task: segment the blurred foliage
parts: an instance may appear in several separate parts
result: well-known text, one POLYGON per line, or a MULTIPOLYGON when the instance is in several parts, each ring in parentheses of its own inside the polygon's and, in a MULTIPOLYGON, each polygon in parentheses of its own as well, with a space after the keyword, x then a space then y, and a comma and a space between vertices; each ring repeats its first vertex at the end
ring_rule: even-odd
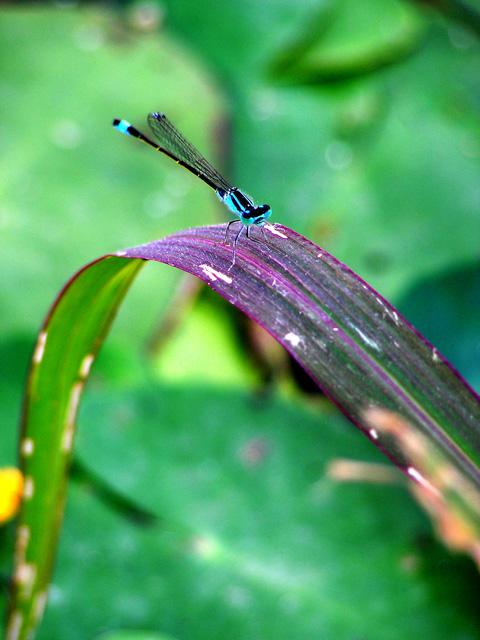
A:
MULTIPOLYGON (((200 132, 199 145, 209 148, 207 132, 215 127, 215 106, 219 104, 214 86, 194 61, 165 35, 134 34, 106 11, 46 9, 38 6, 28 9, 2 9, 0 16, 0 114, 2 193, 0 222, 3 242, 2 261, 3 274, 1 330, 5 333, 36 329, 59 288, 79 265, 102 253, 113 251, 195 223, 201 210, 204 221, 214 220, 212 199, 198 181, 185 179, 173 163, 164 162, 117 134, 111 126, 112 118, 122 114, 141 125, 146 115, 144 104, 161 105, 185 124, 185 129, 195 128, 200 132), (177 100, 180 84, 184 101, 183 108, 177 100), (14 65, 8 53, 15 51, 14 65)), ((176 278, 172 270, 163 291, 146 279, 131 300, 125 321, 120 321, 118 331, 130 341, 143 333, 159 312, 176 278), (135 336, 129 329, 135 323, 135 336), (153 300, 152 289, 158 292, 153 300)))
POLYGON ((76 454, 93 476, 111 484, 118 493, 154 513, 157 521, 149 525, 135 524, 127 511, 115 509, 86 482, 73 483, 50 604, 38 638, 47 640, 92 638, 103 629, 138 627, 167 632, 178 638, 329 638, 382 638, 426 637, 473 638, 477 617, 474 593, 476 574, 466 561, 451 557, 431 538, 429 523, 409 497, 402 482, 388 486, 339 482, 328 476, 327 464, 337 456, 378 462, 384 460, 357 431, 342 422, 328 409, 303 409, 277 399, 255 404, 247 394, 199 386, 160 386, 153 382, 123 393, 91 392, 81 413, 76 454), (461 594, 464 589, 473 594, 471 600, 461 594))
POLYGON ((0 405, 2 430, 0 428, 0 467, 16 463, 14 454, 18 437, 16 427, 19 421, 22 401, 22 386, 25 380, 28 360, 31 353, 31 340, 27 337, 13 337, 6 340, 4 336, 0 346, 0 362, 4 366, 0 366, 0 405))
POLYGON ((398 295, 415 280, 478 258, 480 147, 480 89, 477 81, 480 46, 472 34, 455 23, 450 25, 418 11, 413 4, 396 0, 359 2, 344 0, 319 3, 263 3, 253 2, 203 3, 175 0, 167 4, 170 23, 224 74, 234 97, 234 163, 236 181, 272 204, 275 218, 312 238, 339 257, 388 297, 398 295), (290 73, 273 72, 280 60, 285 68, 285 51, 291 51, 290 73), (192 29, 201 21, 203 29, 192 29))
MULTIPOLYGON (((214 1, 171 0, 125 4, 117 13, 95 4, 3 6, 0 12, 1 269, 0 465, 13 464, 21 388, 36 329, 59 287, 83 263, 105 252, 140 243, 188 225, 226 219, 218 202, 200 182, 110 128, 111 117, 121 116, 141 125, 148 110, 163 110, 202 151, 258 200, 271 203, 275 219, 307 235, 339 257, 393 301, 479 389, 480 336, 478 321, 480 189, 480 47, 475 31, 476 3, 385 0, 214 1)), ((146 367, 141 349, 167 305, 179 277, 167 268, 162 279, 149 268, 129 297, 96 368, 82 419, 77 459, 93 476, 74 481, 58 567, 41 638, 69 640, 95 637, 110 629, 153 629, 180 638, 334 638, 475 637, 476 607, 465 595, 478 589, 469 563, 448 554, 430 539, 430 527, 401 487, 338 484, 324 475, 329 460, 340 455, 375 462, 379 455, 325 406, 317 418, 296 399, 271 399, 252 406, 244 395, 254 376, 227 314, 203 299, 186 322, 179 325, 152 368, 146 367), (95 479, 159 517, 155 525, 141 527, 96 491, 95 479), (206 380, 199 379, 198 363, 211 363, 206 380)), ((11 528, 0 530, 0 568, 7 572, 11 528)))
POLYGON ((479 329, 480 269, 477 265, 473 265, 438 274, 431 278, 420 281, 414 285, 399 302, 399 308, 407 317, 415 317, 415 322, 418 329, 429 336, 431 340, 443 354, 453 362, 467 379, 476 389, 480 389, 480 333, 479 329))
POLYGON ((161 634, 139 631, 129 631, 117 631, 109 633, 104 634, 97 639, 99 640, 175 640, 172 636, 168 636, 161 634))

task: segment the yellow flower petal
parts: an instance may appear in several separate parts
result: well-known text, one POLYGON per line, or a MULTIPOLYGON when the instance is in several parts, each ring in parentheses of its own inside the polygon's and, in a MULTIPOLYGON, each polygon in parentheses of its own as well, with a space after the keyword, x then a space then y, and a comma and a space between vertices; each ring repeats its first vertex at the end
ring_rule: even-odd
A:
POLYGON ((23 477, 20 471, 13 467, 8 467, 4 468, 0 468, 0 524, 14 517, 18 510, 20 504, 23 488, 23 477))

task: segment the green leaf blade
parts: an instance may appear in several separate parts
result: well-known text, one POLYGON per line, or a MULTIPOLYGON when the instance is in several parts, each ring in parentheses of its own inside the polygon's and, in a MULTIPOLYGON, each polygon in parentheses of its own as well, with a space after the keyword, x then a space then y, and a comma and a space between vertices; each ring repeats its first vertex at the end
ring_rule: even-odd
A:
POLYGON ((20 452, 25 479, 21 518, 17 533, 15 580, 15 593, 7 638, 26 638, 42 615, 64 508, 67 474, 73 443, 75 420, 82 390, 95 356, 132 279, 142 265, 141 261, 122 261, 112 256, 90 265, 81 271, 68 283, 50 312, 39 335, 33 357, 24 405, 23 429, 20 441, 20 452))

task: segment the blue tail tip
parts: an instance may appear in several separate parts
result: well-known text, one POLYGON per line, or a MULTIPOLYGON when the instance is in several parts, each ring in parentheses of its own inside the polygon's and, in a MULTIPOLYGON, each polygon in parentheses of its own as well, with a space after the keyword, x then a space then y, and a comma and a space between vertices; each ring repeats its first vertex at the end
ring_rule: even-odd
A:
POLYGON ((115 118, 112 123, 115 128, 119 131, 124 134, 129 135, 129 131, 128 130, 131 126, 131 124, 127 121, 123 119, 121 119, 115 118))

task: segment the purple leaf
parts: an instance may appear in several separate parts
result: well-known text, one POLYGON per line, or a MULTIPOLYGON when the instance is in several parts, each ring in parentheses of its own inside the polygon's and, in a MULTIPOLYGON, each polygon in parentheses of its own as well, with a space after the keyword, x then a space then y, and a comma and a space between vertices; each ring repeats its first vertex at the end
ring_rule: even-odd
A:
POLYGON ((245 240, 238 245, 236 265, 232 268, 232 248, 223 244, 224 227, 195 228, 161 240, 127 250, 124 256, 165 262, 200 277, 225 298, 265 328, 291 353, 319 385, 362 430, 404 470, 409 463, 391 438, 383 438, 371 424, 372 410, 381 409, 395 414, 427 436, 479 486, 480 482, 479 462, 480 444, 480 405, 477 395, 431 344, 426 340, 383 298, 347 267, 299 234, 279 225, 266 225, 266 243, 258 232, 259 242, 245 240))

